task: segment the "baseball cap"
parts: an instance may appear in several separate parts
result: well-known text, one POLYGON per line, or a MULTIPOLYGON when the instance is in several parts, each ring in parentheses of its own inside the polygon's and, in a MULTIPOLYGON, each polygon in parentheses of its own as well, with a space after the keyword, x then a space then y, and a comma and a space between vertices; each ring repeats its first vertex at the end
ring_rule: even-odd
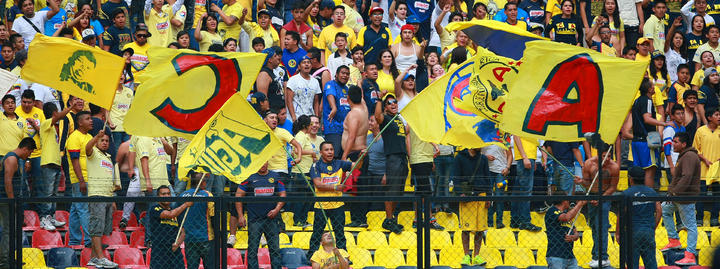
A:
POLYGON ((135 28, 135 33, 137 33, 139 31, 146 31, 148 36, 148 37, 152 36, 147 25, 144 23, 138 23, 135 28))
POLYGON ((384 10, 382 8, 378 7, 372 7, 369 12, 369 14, 373 14, 374 12, 378 11, 382 13, 384 13, 384 10))
POLYGON ((536 23, 531 22, 529 25, 530 27, 530 31, 537 30, 535 29, 539 29, 543 31, 544 31, 544 28, 542 24, 536 23))
POLYGON ((401 28, 401 32, 405 30, 409 30, 414 31, 414 26, 408 23, 408 24, 403 25, 401 28))
POLYGON ((707 77, 711 74, 713 73, 717 73, 718 72, 716 68, 714 67, 710 67, 706 69, 705 68, 704 73, 705 77, 707 77))
POLYGON ((404 81, 411 78, 414 80, 415 78, 416 77, 412 74, 408 74, 410 73, 406 74, 404 78, 403 77, 403 81, 404 81))
POLYGON ((126 54, 124 53, 129 52, 130 55, 134 55, 134 49, 129 47, 127 48, 126 48, 122 51, 121 55, 126 54))
POLYGON ((261 92, 254 92, 250 97, 250 103, 254 105, 258 104, 267 100, 267 98, 265 94, 261 92))
POLYGON ((96 37, 96 35, 93 29, 89 28, 84 30, 83 29, 81 36, 82 34, 82 39, 84 40, 89 38, 96 37))
POLYGON ((636 44, 638 45, 642 44, 646 42, 650 42, 652 39, 644 37, 642 37, 638 39, 636 44))
POLYGON ((258 16, 262 14, 265 14, 269 16, 272 16, 270 12, 268 12, 270 11, 266 9, 262 9, 258 11, 257 14, 258 16))
POLYGON ((334 8, 335 6, 335 4, 333 0, 323 0, 320 4, 319 8, 321 9, 330 8, 334 8))
POLYGON ((419 19, 414 15, 407 16, 406 23, 411 24, 419 24, 421 23, 419 19))
POLYGON ((383 102, 387 100, 388 98, 392 97, 393 99, 397 99, 393 93, 388 93, 384 95, 382 99, 383 101, 383 102))
POLYGON ((645 172, 641 167, 637 166, 631 166, 628 172, 629 177, 632 178, 644 178, 645 176, 645 172))
POLYGON ((654 59, 662 57, 664 59, 665 57, 664 55, 661 51, 657 50, 656 50, 651 53, 651 59, 653 59, 654 61, 654 59))

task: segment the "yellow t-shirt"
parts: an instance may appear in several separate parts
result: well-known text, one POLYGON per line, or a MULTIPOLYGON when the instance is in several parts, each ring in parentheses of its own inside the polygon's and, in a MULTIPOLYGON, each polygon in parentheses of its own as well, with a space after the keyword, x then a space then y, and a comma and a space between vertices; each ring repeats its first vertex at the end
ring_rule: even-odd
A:
POLYGON ((170 38, 171 40, 176 41, 178 32, 184 29, 184 23, 186 19, 187 14, 187 10, 185 6, 186 5, 182 5, 175 14, 172 19, 174 19, 182 22, 183 23, 181 26, 177 27, 173 26, 172 24, 170 25, 171 29, 171 33, 170 38))
POLYGON ((331 54, 335 52, 338 48, 334 45, 336 33, 342 32, 348 34, 348 47, 347 45, 348 50, 352 49, 355 45, 356 41, 356 36, 354 30, 346 25, 344 25, 341 27, 337 27, 333 24, 324 27, 318 39, 318 44, 313 43, 320 49, 324 49, 327 58, 331 54))
POLYGON ((495 14, 505 7, 503 6, 508 2, 505 0, 475 0, 473 4, 480 2, 486 5, 488 14, 486 15, 486 19, 490 19, 491 20, 495 15, 495 14))
MULTIPOLYGON (((339 264, 339 262, 337 258, 333 252, 326 252, 321 246, 320 249, 314 252, 310 260, 317 263, 321 265, 321 268, 327 268, 332 265, 339 264)), ((346 250, 338 249, 338 250, 343 258, 348 259, 349 255, 346 250)))
POLYGON ((73 168, 72 161, 73 158, 78 158, 81 168, 83 177, 86 182, 88 178, 87 175, 87 165, 86 167, 87 157, 85 147, 88 142, 93 138, 90 134, 84 134, 79 131, 75 131, 70 134, 67 140, 66 145, 67 155, 69 166, 71 183, 78 183, 78 179, 75 172, 73 168))
POLYGON ((39 134, 43 150, 40 157, 41 159, 41 166, 49 164, 61 165, 61 158, 59 140, 59 136, 55 128, 52 124, 52 119, 44 120, 40 125, 40 134, 39 134))
POLYGON ((343 3, 344 4, 340 4, 345 8, 346 17, 343 23, 345 25, 354 30, 352 31, 358 32, 365 26, 364 23, 362 16, 353 8, 343 3))
POLYGON ((268 162, 268 170, 275 171, 279 171, 287 173, 288 164, 287 159, 288 158, 285 146, 293 140, 294 138, 287 130, 277 127, 274 129, 274 133, 279 140, 283 146, 283 148, 278 150, 270 159, 268 162))
POLYGON ((518 20, 516 24, 514 25, 507 23, 507 24, 515 27, 526 32, 528 27, 526 22, 521 20, 518 20))
POLYGON ((432 163, 434 159, 434 148, 431 143, 423 141, 418 137, 414 129, 411 128, 409 134, 410 132, 410 138, 411 148, 409 160, 410 164, 428 163, 432 163))
POLYGON ((257 37, 261 37, 265 42, 265 47, 268 48, 277 45, 279 41, 279 37, 277 32, 272 25, 268 25, 268 29, 266 30, 262 28, 258 23, 245 21, 242 25, 242 29, 248 33, 250 40, 251 40, 257 37))
MULTIPOLYGON (((26 123, 24 118, 18 116, 15 120, 8 119, 4 113, 0 113, 0 135, 0 156, 3 156, 9 152, 17 148, 21 140, 26 136, 26 132, 24 131, 26 123)), ((19 109, 16 109, 16 113, 19 109)))
POLYGON ((655 90, 655 94, 653 94, 653 102, 656 106, 663 105, 667 99, 667 93, 671 84, 671 82, 668 76, 662 77, 661 73, 657 71, 656 75, 659 79, 656 79, 651 76, 649 78, 654 84, 655 90))
POLYGON ((354 65, 350 65, 349 67, 350 73, 349 81, 347 82, 348 86, 353 85, 354 85, 358 86, 362 79, 362 71, 355 66, 354 65))
POLYGON ((650 54, 644 56, 639 53, 637 53, 636 56, 635 61, 643 62, 647 62, 649 63, 651 58, 650 54))
POLYGON ((176 38, 172 36, 172 31, 170 21, 173 15, 172 12, 172 7, 168 4, 164 4, 161 8, 159 12, 152 8, 149 13, 145 15, 145 22, 149 29, 149 32, 152 36, 148 38, 147 42, 152 46, 166 47, 176 38))
POLYGON ((93 153, 87 156, 87 164, 86 162, 88 176, 87 185, 88 196, 101 196, 108 197, 113 196, 113 189, 115 184, 114 171, 114 167, 109 154, 103 152, 96 147, 94 147, 92 152, 93 153))
POLYGON ((131 48, 134 50, 134 54, 130 58, 131 72, 132 70, 136 83, 140 83, 138 76, 143 73, 144 70, 149 63, 149 59, 147 55, 147 51, 151 46, 149 42, 142 46, 139 45, 135 42, 126 44, 123 48, 123 50, 127 48, 131 48))
MULTIPOLYGON (((547 12, 551 12, 551 17, 561 14, 562 14, 561 4, 562 0, 549 0, 546 4, 545 11, 547 12)), ((577 1, 574 1, 574 5, 577 7, 573 9, 573 14, 576 14, 577 8, 579 6, 577 1)))
MULTIPOLYGON (((305 132, 301 131, 295 136, 295 139, 301 146, 304 151, 312 151, 316 153, 316 158, 320 158, 320 154, 319 149, 320 149, 320 145, 324 140, 321 136, 317 136, 314 140, 309 137, 305 132)), ((313 160, 310 154, 303 154, 301 161, 296 167, 301 173, 309 173, 313 160)))
MULTIPOLYGON (((536 139, 532 139, 520 138, 521 142, 526 155, 528 159, 534 160, 537 159, 537 148, 539 144, 537 140, 536 139)), ((518 141, 514 140, 515 145, 513 146, 514 156, 514 160, 521 160, 523 159, 518 147, 517 146, 518 141)))
POLYGON ((208 51, 210 46, 214 44, 218 44, 222 45, 223 44, 223 40, 221 36, 216 32, 217 33, 211 33, 207 31, 201 31, 201 34, 202 40, 199 41, 199 46, 200 52, 206 52, 208 51))
MULTIPOLYGON (((239 36, 242 29, 241 25, 242 22, 237 21, 231 25, 227 25, 221 18, 218 23, 218 31, 223 40, 231 37, 239 41, 239 36)), ((238 2, 231 5, 227 5, 223 6, 222 11, 228 16, 234 16, 239 20, 242 16, 244 6, 238 2)))
POLYGON ((25 119, 25 132, 27 137, 32 137, 36 144, 37 148, 28 158, 35 158, 41 156, 42 148, 41 139, 34 128, 29 124, 28 125, 27 120, 32 120, 39 127, 42 122, 45 121, 44 112, 40 109, 36 107, 32 107, 31 111, 29 113, 25 113, 21 108, 16 109, 15 111, 17 115, 25 119))
MULTIPOLYGON (((201 26, 202 22, 202 15, 207 12, 206 6, 207 2, 207 0, 194 0, 194 7, 193 24, 192 29, 196 28, 201 26)), ((192 31, 191 34, 193 34, 192 31)))
MULTIPOLYGON (((692 78, 690 83, 691 85, 700 87, 702 86, 705 75, 704 74, 704 70, 707 68, 702 67, 697 71, 695 72, 692 78)), ((720 68, 720 66, 715 67, 718 68, 720 68)))
POLYGON ((126 115, 128 111, 134 97, 134 92, 129 88, 123 86, 123 89, 120 91, 116 91, 114 100, 112 106, 112 108, 109 113, 112 123, 116 125, 116 126, 113 132, 124 132, 123 123, 126 115))
POLYGON ((164 149, 163 145, 159 138, 155 138, 140 136, 131 136, 129 151, 136 153, 136 165, 140 172, 141 182, 141 189, 144 190, 146 178, 142 172, 141 160, 144 156, 148 158, 148 164, 150 181, 154 190, 155 189, 162 185, 169 185, 167 171, 166 162, 167 154, 164 149))
MULTIPOLYGON (((699 154, 701 154, 712 163, 717 162, 718 159, 720 159, 720 128, 716 128, 714 132, 710 130, 707 125, 699 127, 695 134, 693 145, 697 150, 699 154)), ((708 166, 703 163, 701 166, 701 179, 706 180, 707 185, 713 181, 708 182, 706 176, 708 170, 708 166)))
POLYGON ((378 77, 376 81, 381 92, 382 91, 387 91, 387 93, 395 93, 395 86, 394 82, 395 82, 393 77, 392 74, 387 74, 383 71, 382 70, 378 70, 378 77))
POLYGON ((443 29, 439 34, 441 45, 441 47, 447 47, 456 42, 456 35, 455 31, 449 31, 443 28, 443 29))

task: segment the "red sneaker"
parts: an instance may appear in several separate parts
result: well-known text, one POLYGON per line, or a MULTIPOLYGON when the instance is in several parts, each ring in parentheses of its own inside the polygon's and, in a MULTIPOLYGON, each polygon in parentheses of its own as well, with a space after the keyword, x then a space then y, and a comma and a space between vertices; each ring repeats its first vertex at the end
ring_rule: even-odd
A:
POLYGON ((695 256, 693 253, 686 251, 685 250, 685 254, 684 258, 675 262, 677 266, 678 265, 685 266, 696 265, 696 261, 695 256))
POLYGON ((669 243, 664 247, 660 250, 663 252, 673 249, 682 249, 682 246, 679 240, 680 239, 677 239, 669 238, 669 243))

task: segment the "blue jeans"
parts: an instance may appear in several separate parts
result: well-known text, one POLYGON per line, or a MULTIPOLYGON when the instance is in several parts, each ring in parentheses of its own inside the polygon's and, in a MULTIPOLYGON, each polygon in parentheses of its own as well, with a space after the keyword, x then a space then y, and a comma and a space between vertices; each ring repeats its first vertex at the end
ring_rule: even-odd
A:
MULTIPOLYGON (((70 235, 69 238, 69 245, 84 245, 90 244, 91 239, 89 235, 85 236, 85 240, 84 244, 81 242, 83 235, 83 231, 88 231, 89 223, 88 224, 89 218, 88 217, 89 215, 88 204, 86 203, 73 202, 70 209, 69 228, 70 235), (82 226, 82 232, 80 229, 82 226)), ((86 194, 81 193, 79 183, 72 183, 72 197, 86 197, 86 194)))
POLYGON ((207 179, 207 183, 206 190, 210 191, 214 196, 219 197, 224 195, 224 191, 225 183, 227 179, 225 176, 213 175, 209 175, 211 176, 207 179))
POLYGON ((258 269, 258 249, 260 246, 260 237, 264 234, 266 238, 271 260, 272 269, 281 269, 280 263, 281 259, 279 247, 279 236, 280 230, 276 221, 266 217, 264 218, 260 218, 250 219, 248 222, 248 236, 247 263, 248 269, 258 269))
MULTIPOLYGON (((434 158, 435 167, 435 171, 437 180, 437 188, 435 192, 435 197, 446 197, 450 196, 449 189, 449 184, 452 179, 452 170, 454 163, 454 155, 442 155, 434 158)), ((441 207, 449 208, 449 203, 444 203, 441 207)))
POLYGON ((577 262, 576 258, 567 259, 556 257, 546 257, 546 260, 548 265, 548 269, 575 269, 579 268, 577 262))
POLYGON ((129 140, 130 138, 130 136, 125 132, 112 132, 112 138, 113 144, 115 151, 113 152, 117 152, 120 145, 124 142, 129 140))
POLYGON ((667 230, 668 238, 679 239, 679 236, 673 218, 674 213, 678 212, 683 225, 687 228, 687 246, 686 251, 690 252, 696 255, 698 254, 696 249, 698 234, 695 213, 695 203, 690 203, 686 204, 670 202, 662 202, 662 215, 666 230, 667 230))
POLYGON ((633 248, 632 253, 632 268, 637 269, 639 266, 639 260, 641 256, 644 263, 644 268, 657 268, 656 254, 655 249, 655 234, 654 230, 650 229, 643 228, 643 229, 634 230, 632 236, 633 243, 632 248, 633 248))
POLYGON ((197 269, 200 264, 201 257, 203 261, 202 263, 204 268, 213 268, 216 266, 211 263, 215 260, 211 255, 210 241, 198 242, 189 242, 185 241, 185 250, 187 258, 187 269, 197 269))
MULTIPOLYGON (((529 159, 532 165, 530 169, 525 169, 522 159, 516 161, 516 180, 513 186, 511 195, 516 196, 530 196, 531 194, 534 182, 534 177, 535 159, 529 159)), ((530 201, 511 202, 511 223, 518 224, 527 223, 531 223, 530 212, 530 201)))
MULTIPOLYGON (((42 176, 35 179, 34 186, 35 196, 42 198, 46 197, 57 196, 59 180, 60 180, 61 170, 59 166, 55 167, 49 166, 45 166, 40 168, 42 176)), ((38 203, 36 205, 39 217, 50 215, 53 216, 55 211, 55 203, 38 203)))
MULTIPOLYGON (((189 44, 191 49, 198 50, 199 50, 199 43, 195 37, 194 36, 195 28, 191 28, 188 33, 189 33, 189 38, 190 43, 189 44)), ((200 24, 202 24, 202 22, 197 22, 200 24)), ((236 39, 238 38, 236 37, 235 37, 236 39)))
MULTIPOLYGON (((499 224, 503 222, 503 218, 504 202, 494 202, 491 208, 489 208, 488 215, 488 223, 491 227, 493 223, 493 215, 496 214, 495 222, 499 224)), ((490 172, 490 177, 494 179, 491 183, 492 183, 492 194, 495 196, 502 196, 506 195, 505 192, 505 186, 498 188, 498 183, 504 182, 505 178, 501 173, 496 173, 490 172)))
MULTIPOLYGON (((716 202, 720 199, 716 198, 713 202, 706 202, 704 203, 700 202, 696 203, 697 213, 696 217, 699 223, 703 223, 702 222, 704 215, 703 211, 706 209, 706 206, 709 206, 709 210, 711 218, 717 220, 720 212, 720 202, 716 202)), ((711 195, 716 197, 720 195, 720 183, 715 182, 708 186, 704 180, 700 180, 700 190, 701 188, 700 196, 706 196, 709 190, 711 195)))
POLYGON ((587 221, 592 231, 593 242, 592 252, 592 259, 598 260, 598 253, 600 253, 600 260, 608 259, 607 246, 608 248, 608 230, 610 226, 608 217, 609 217, 610 202, 602 202, 600 206, 594 206, 588 203, 588 210, 587 221), (598 214, 602 213, 602 222, 600 227, 598 224, 598 214), (601 242, 602 249, 599 249, 597 242, 601 242))
MULTIPOLYGON (((313 196, 312 187, 312 181, 308 175, 304 175, 300 173, 293 173, 291 179, 287 180, 288 192, 300 196, 306 197, 313 196)), ((294 213, 293 216, 293 222, 298 223, 306 223, 309 210, 313 208, 313 203, 303 202, 296 202, 286 205, 290 211, 294 213)))
POLYGON ((313 231, 310 239, 309 252, 311 256, 321 245, 321 237, 329 219, 331 222, 336 242, 336 247, 340 249, 346 249, 346 240, 344 232, 344 221, 345 217, 344 212, 345 211, 343 206, 335 209, 325 209, 325 216, 320 208, 314 208, 314 214, 313 231), (335 220, 341 220, 339 221, 333 221, 335 220), (324 217, 327 216, 328 219, 324 217))
MULTIPOLYGON (((185 191, 186 191, 188 182, 187 180, 183 180, 177 179, 179 180, 176 180, 174 188, 175 193, 181 194, 182 193, 185 191)), ((231 191, 232 193, 232 190, 231 191)))
MULTIPOLYGON (((567 195, 572 195, 572 192, 574 184, 574 179, 573 175, 568 174, 566 170, 562 168, 563 164, 554 161, 553 166, 554 174, 553 176, 554 182, 558 189, 563 190, 567 195)), ((574 166, 564 166, 567 168, 574 168, 574 166)))

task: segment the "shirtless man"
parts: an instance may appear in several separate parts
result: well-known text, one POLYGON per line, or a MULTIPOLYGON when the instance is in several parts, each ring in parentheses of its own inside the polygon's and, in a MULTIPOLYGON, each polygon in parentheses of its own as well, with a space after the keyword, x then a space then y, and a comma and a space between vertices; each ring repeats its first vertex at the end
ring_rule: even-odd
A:
MULTIPOLYGON (((119 146, 116 156, 116 168, 120 173, 124 173, 128 175, 130 181, 128 186, 123 186, 123 189, 127 189, 126 197, 135 197, 143 195, 140 189, 139 171, 136 166, 131 167, 130 156, 129 148, 130 140, 128 139, 119 146)), ((124 229, 126 227, 131 214, 134 208, 135 202, 125 202, 123 205, 123 213, 122 218, 119 224, 120 229, 124 229)))
POLYGON ((359 157, 362 150, 365 150, 366 146, 366 139, 369 127, 367 106, 363 102, 362 96, 363 96, 362 90, 358 86, 352 85, 349 88, 348 94, 350 105, 350 109, 343 123, 342 144, 343 152, 341 160, 346 160, 348 157, 355 162, 359 157))
MULTIPOLYGON (((600 204, 596 201, 591 201, 588 207, 587 221, 592 230, 593 238, 593 242, 599 242, 598 240, 603 239, 602 244, 602 248, 600 251, 598 244, 594 244, 592 250, 592 259, 588 266, 594 268, 611 266, 607 252, 607 246, 608 230, 610 226, 608 218, 610 206, 610 202, 604 202, 600 204), (598 227, 598 210, 601 210, 602 215, 602 227, 598 227), (598 252, 600 252, 601 261, 597 260, 598 256, 598 252)), ((601 172, 598 177, 602 182, 595 182, 592 187, 590 193, 597 195, 601 184, 602 190, 601 196, 611 196, 616 190, 618 182, 620 166, 608 156, 602 166, 601 172)), ((597 172, 599 163, 607 155, 612 153, 608 151, 610 145, 604 144, 598 151, 598 156, 592 157, 585 161, 582 171, 583 177, 575 177, 575 183, 581 185, 587 190, 590 186, 594 177, 597 172)))

